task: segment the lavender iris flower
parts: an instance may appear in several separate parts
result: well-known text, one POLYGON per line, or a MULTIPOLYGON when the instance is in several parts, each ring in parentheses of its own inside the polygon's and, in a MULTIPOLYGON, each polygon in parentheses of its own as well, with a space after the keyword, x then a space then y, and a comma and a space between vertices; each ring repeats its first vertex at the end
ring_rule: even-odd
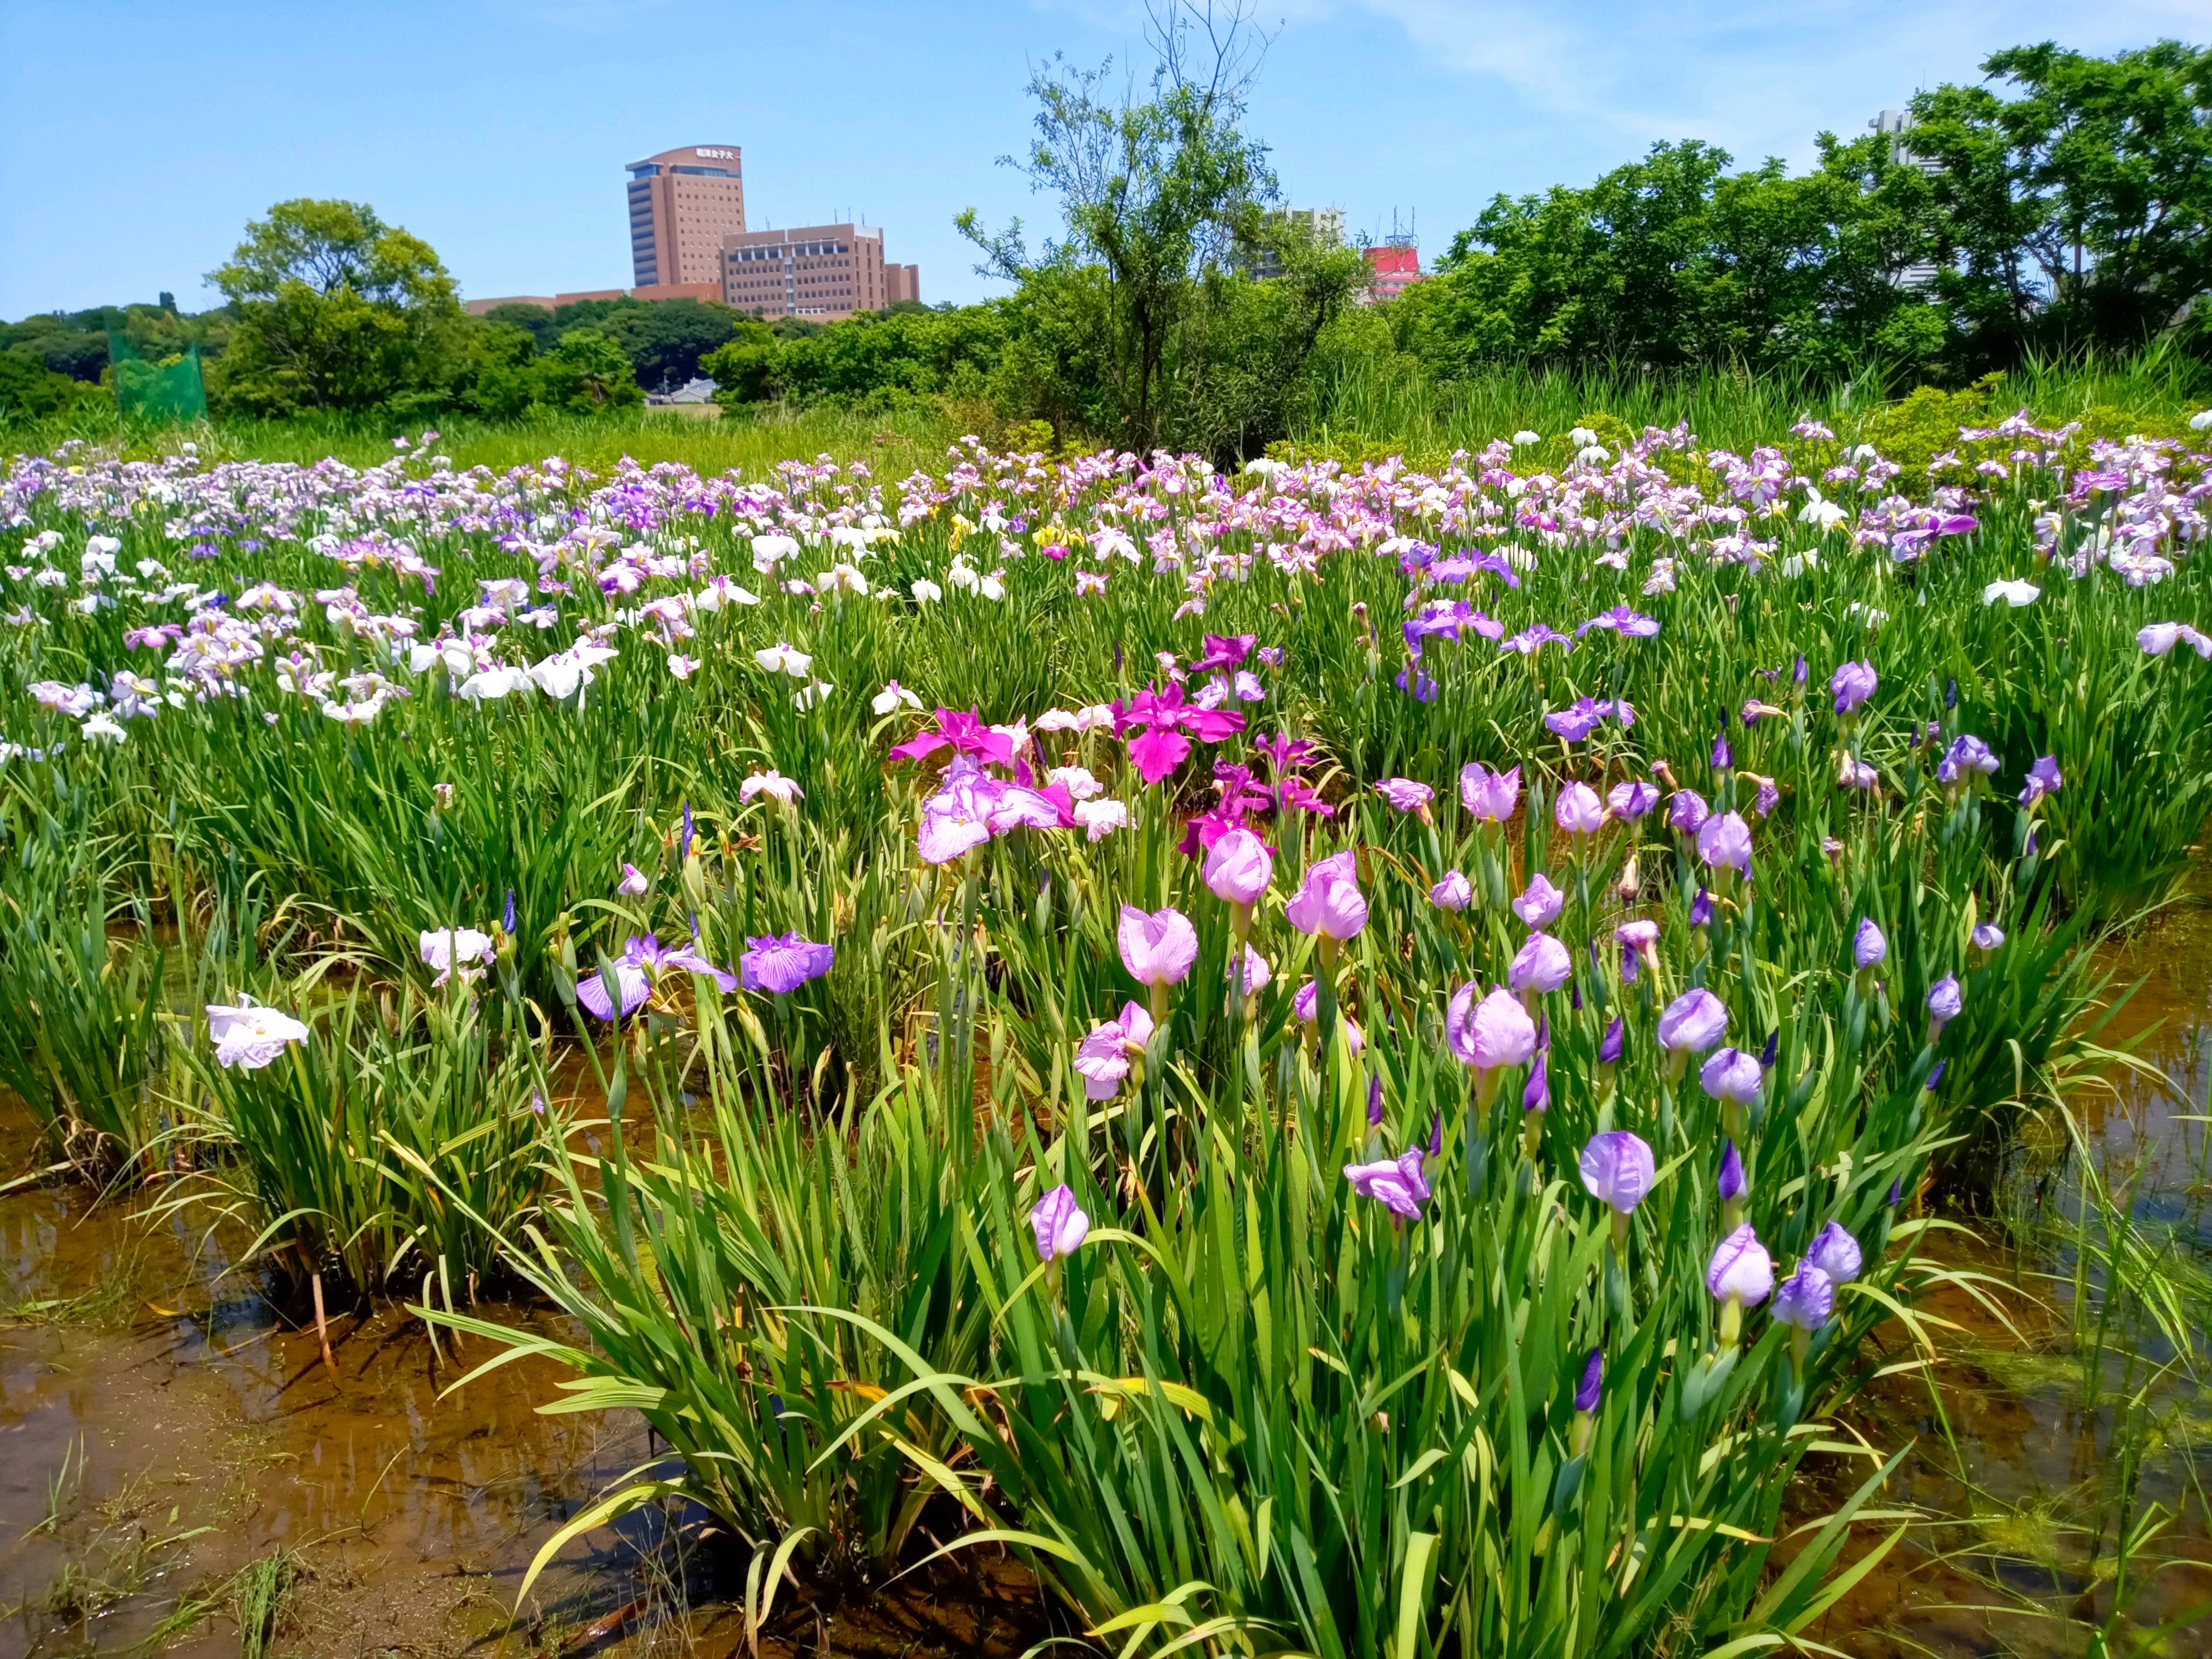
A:
POLYGON ((1765 1301, 1774 1287, 1772 1260, 1757 1237, 1752 1224, 1746 1222, 1720 1241, 1708 1263, 1707 1281, 1709 1291, 1717 1302, 1737 1298, 1746 1306, 1755 1306, 1765 1301))
POLYGON ((1710 755, 1710 764, 1714 770, 1720 771, 1729 769, 1734 763, 1732 748, 1724 731, 1716 736, 1710 755))
POLYGON ((1857 1240, 1838 1223, 1831 1219, 1814 1237, 1805 1259, 1838 1285, 1856 1279, 1863 1267, 1863 1253, 1857 1240))
POLYGON ((1699 927, 1710 925, 1714 913, 1714 902, 1708 889, 1700 884, 1692 898, 1688 909, 1687 918, 1690 927, 1699 927))
POLYGON ((1471 880, 1462 872, 1454 868, 1430 889, 1430 902, 1440 908, 1453 911, 1463 910, 1474 899, 1471 880))
POLYGON ((1926 1005, 1930 1018, 1930 1040, 1939 1037, 1945 1025, 1961 1012, 1963 1000, 1961 988, 1954 975, 1948 974, 1931 987, 1927 995, 1926 1005))
POLYGON ((1613 817, 1632 822, 1650 811, 1658 800, 1659 793, 1656 785, 1643 781, 1628 781, 1613 786, 1607 796, 1607 807, 1613 817))
POLYGON ((1702 797, 1689 789, 1679 789, 1670 798, 1668 819, 1669 828, 1681 833, 1694 835, 1710 817, 1710 809, 1702 797))
POLYGON ((1878 686, 1879 678, 1870 661, 1848 661, 1838 668, 1832 678, 1831 689, 1834 695, 1834 710, 1839 715, 1854 712, 1868 701, 1878 686))
POLYGON ((1817 1331, 1830 1321, 1834 1300, 1834 1286, 1828 1275, 1809 1261, 1802 1262, 1778 1290, 1771 1315, 1777 1322, 1809 1332, 1817 1331))
POLYGON ((1523 894, 1511 902, 1511 908, 1528 927, 1541 929, 1559 915, 1566 896, 1541 871, 1531 876, 1523 894))
POLYGON ((1649 1194, 1656 1179, 1656 1158, 1651 1147, 1640 1137, 1630 1131, 1608 1131, 1593 1135, 1582 1152, 1577 1167, 1584 1186, 1592 1195, 1623 1216, 1631 1214, 1649 1194))
POLYGON ((2035 761, 2027 773, 2024 787, 2019 797, 2021 805, 2032 805, 2045 796, 2057 793, 2063 785, 2063 778, 2054 756, 2044 756, 2035 761))
POLYGON ((1700 1071, 1700 1083, 1707 1093, 1717 1100, 1747 1105, 1757 1099, 1764 1080, 1758 1058, 1732 1046, 1717 1050, 1705 1063, 1700 1071))
POLYGON ((1547 1073, 1547 1057, 1545 1050, 1540 1048, 1536 1052, 1528 1079, 1523 1091, 1522 1102, 1524 1111, 1543 1112, 1548 1109, 1550 1103, 1547 1073))
POLYGON ((1346 1165, 1343 1172, 1357 1194, 1376 1200, 1401 1218, 1418 1218, 1421 1204, 1430 1197, 1431 1190, 1422 1172, 1425 1151, 1417 1145, 1395 1159, 1379 1160, 1370 1164, 1346 1165))
POLYGON ((1532 933, 1514 957, 1508 970, 1507 981, 1510 990, 1521 994, 1548 993, 1558 989, 1572 973, 1571 958, 1565 945, 1551 934, 1540 932, 1532 933))
POLYGON ((1662 1013, 1658 1024, 1659 1042, 1667 1048, 1696 1054, 1713 1047, 1726 1031, 1727 1009, 1711 992, 1700 986, 1679 995, 1662 1013))
POLYGON ((1616 1014, 1609 1023, 1599 1046, 1597 1058, 1601 1064, 1610 1065, 1617 1064, 1621 1057, 1625 1042, 1625 1028, 1622 1018, 1616 1014))
POLYGON ((1998 769, 1998 758, 1984 741, 1972 733, 1963 733, 1953 742, 1937 767, 1938 782, 1948 785, 1961 779, 1967 772, 1991 775, 1998 769))
POLYGON ((1079 1206, 1071 1188, 1064 1182, 1043 1195, 1032 1211, 1030 1218, 1041 1261, 1049 1262, 1066 1257, 1079 1249, 1087 1237, 1090 1224, 1087 1215, 1079 1206))
POLYGON ((1855 966, 1860 969, 1869 969, 1881 964, 1886 958, 1887 945, 1886 937, 1870 917, 1862 916, 1853 937, 1852 946, 1855 966))
POLYGON ((799 985, 829 972, 834 963, 834 947, 830 944, 810 942, 794 933, 746 939, 747 948, 739 959, 739 975, 744 988, 782 994, 796 989, 799 985))
POLYGON ((1731 811, 1706 820, 1698 830, 1698 848, 1700 858, 1711 867, 1747 871, 1752 854, 1752 835, 1745 820, 1737 812, 1731 811))
POLYGON ((1382 1120, 1382 1080, 1379 1074, 1370 1075, 1369 1082, 1366 1118, 1370 1127, 1379 1126, 1382 1120))

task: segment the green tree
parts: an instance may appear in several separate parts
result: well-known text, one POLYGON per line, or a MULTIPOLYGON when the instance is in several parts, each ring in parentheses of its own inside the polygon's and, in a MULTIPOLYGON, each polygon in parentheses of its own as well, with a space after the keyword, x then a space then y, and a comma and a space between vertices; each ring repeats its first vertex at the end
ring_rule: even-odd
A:
POLYGON ((1929 164, 1937 204, 1937 289, 1978 363, 2002 363, 2031 349, 2132 349, 2176 322, 2212 288, 2212 50, 2170 41, 2100 59, 2045 43, 1996 52, 1982 65, 1989 78, 2010 83, 2019 95, 2005 99, 1991 88, 1943 86, 1916 97, 1907 144, 1929 164))
POLYGON ((1557 186, 1540 196, 1496 198, 1438 263, 1438 276, 1410 290, 1390 307, 1400 346, 1451 372, 1485 360, 1530 357, 1564 363, 1620 362, 1656 369, 1721 362, 1835 373, 1882 352, 1923 367, 1942 343, 1942 323, 1902 280, 1927 251, 1929 190, 1918 170, 1893 162, 1881 137, 1845 143, 1821 134, 1820 165, 1794 178, 1779 161, 1732 173, 1728 153, 1698 142, 1656 144, 1643 160, 1611 171, 1586 188, 1557 186))
POLYGON ((66 411, 86 394, 80 381, 49 370, 33 359, 12 351, 0 351, 0 425, 44 418, 66 411))
POLYGON ((531 336, 538 352, 550 352, 558 343, 562 330, 552 310, 531 303, 510 301, 491 308, 484 316, 485 321, 521 329, 531 336))
POLYGON ((562 413, 594 413, 637 406, 643 398, 628 358, 614 341, 590 329, 577 329, 564 334, 554 351, 535 363, 536 405, 562 413))
POLYGON ((769 400, 781 393, 775 374, 778 342, 769 326, 757 322, 740 322, 732 338, 701 358, 700 371, 715 382, 717 402, 725 406, 769 400))
POLYGON ((623 301, 615 302, 593 326, 622 347, 641 386, 661 392, 676 390, 700 374, 702 357, 735 337, 741 319, 734 310, 719 303, 682 298, 653 301, 623 301))
POLYGON ((365 204, 301 199, 276 204, 264 221, 252 222, 230 261, 209 276, 238 314, 237 326, 220 368, 217 393, 229 406, 277 415, 304 408, 357 410, 404 401, 417 406, 450 397, 468 366, 466 325, 452 280, 428 245, 399 228, 386 226, 365 204))
POLYGON ((1002 158, 1059 198, 1067 237, 1031 258, 1018 219, 996 236, 986 234, 971 209, 958 216, 958 228, 984 252, 979 271, 1021 284, 1085 262, 1101 264, 1108 276, 1104 357, 1124 441, 1147 448, 1159 437, 1171 337, 1195 301, 1202 278, 1255 233, 1262 204, 1278 195, 1265 148, 1240 130, 1248 95, 1267 44, 1240 6, 1223 15, 1173 4, 1151 12, 1151 34, 1158 58, 1145 101, 1111 96, 1111 64, 1079 71, 1058 58, 1030 79, 1036 133, 1025 159, 1002 158))

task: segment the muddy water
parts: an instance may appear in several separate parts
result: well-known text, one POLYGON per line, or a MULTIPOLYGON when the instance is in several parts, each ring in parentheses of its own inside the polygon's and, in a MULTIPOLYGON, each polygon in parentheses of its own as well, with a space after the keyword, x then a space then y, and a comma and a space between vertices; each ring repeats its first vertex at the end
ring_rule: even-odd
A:
MULTIPOLYGON (((2119 1588, 2113 1570, 2129 1425, 2122 1403, 2146 1377, 2116 1357, 2093 1367, 2074 1339, 2075 1254, 2065 1240, 2081 1198, 2073 1173, 2055 1174, 2065 1132, 2050 1117, 2030 1125, 2008 1227, 1980 1226, 1974 1240, 1948 1235, 1930 1252, 1948 1265, 1989 1273, 1998 1315, 1968 1293, 1941 1289, 1924 1305, 1952 1325, 1936 1334, 1942 1358, 1930 1373, 1904 1373, 1877 1382, 1852 1414, 1859 1429, 1885 1450, 1909 1439, 1914 1448, 1876 1504, 1920 1514, 1889 1556, 1807 1635, 1855 1656, 2076 1655, 2123 1605, 2132 1640, 2161 1631, 2145 1651, 2212 1656, 2212 1538, 2203 1494, 2212 1478, 2212 1391, 2188 1376, 2169 1376, 2153 1389, 2155 1453, 2143 1461, 2127 1522, 2165 1521, 2119 1588)), ((2101 1036, 2107 1043, 2132 1042, 2149 1073, 2124 1070, 2071 1098, 2090 1156, 2149 1238, 2169 1240, 2179 1273, 2212 1272, 2212 1147, 2204 1121, 2212 1059, 2212 892, 2195 890, 2101 958, 2115 995, 2142 981, 2101 1036)), ((1818 1470, 1796 1509, 1809 1519, 1871 1471, 1818 1470)), ((2157 1362, 2172 1358, 2168 1345, 2130 1331, 2113 1344, 2157 1362)), ((2199 1319, 2212 1318, 2212 1300, 2200 1279, 2186 1307, 2199 1319)), ((1891 1360, 1911 1358, 1895 1329, 1891 1360)))
MULTIPOLYGON (((237 1576, 279 1553, 300 1571, 270 1651, 283 1655, 565 1656, 738 1650, 743 1572, 701 1514, 646 1511, 567 1546, 514 1615, 528 1564, 566 1520, 653 1454, 644 1423, 630 1413, 537 1415, 557 1375, 542 1362, 520 1361, 448 1394, 457 1378, 500 1351, 486 1340, 431 1342, 422 1325, 391 1304, 333 1312, 331 1367, 325 1367, 310 1307, 270 1300, 277 1287, 255 1273, 228 1273, 205 1224, 165 1223, 144 1204, 94 1206, 76 1187, 55 1185, 0 1195, 0 1658, 157 1651, 210 1657, 240 1653, 237 1576)), ((1035 1584, 1008 1563, 981 1561, 816 1613, 785 1603, 762 1652, 1011 1657, 1042 1635, 1035 1584)), ((0 1096, 0 1172, 26 1164, 31 1128, 20 1104, 0 1096)), ((570 1334, 542 1309, 487 1304, 483 1317, 570 1334)))
MULTIPOLYGON (((92 1211, 75 1189, 49 1188, 0 1200, 0 1656, 112 1651, 161 1637, 182 1605, 228 1601, 223 1582, 272 1551, 295 1551, 307 1575, 293 1598, 297 1631, 315 1651, 445 1653, 505 1632, 520 1576, 540 1542, 608 1480, 647 1456, 643 1425, 634 1418, 534 1415, 551 1378, 525 1364, 441 1401, 441 1389, 495 1351, 483 1341, 438 1356, 418 1322, 392 1309, 333 1320, 335 1371, 325 1368, 311 1320, 271 1304, 258 1275, 222 1276, 192 1230, 135 1220, 120 1205, 92 1211)), ((541 1640, 580 1626, 632 1595, 637 1549, 616 1534, 574 1547, 533 1590, 529 1613, 541 1640)), ((224 1606, 198 1627, 177 1632, 176 1651, 238 1652, 235 1623, 224 1606)))

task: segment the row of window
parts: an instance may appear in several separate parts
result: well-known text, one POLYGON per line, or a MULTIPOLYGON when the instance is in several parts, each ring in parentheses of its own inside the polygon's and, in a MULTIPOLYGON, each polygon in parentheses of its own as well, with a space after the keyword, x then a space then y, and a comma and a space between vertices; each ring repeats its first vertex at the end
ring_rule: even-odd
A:
POLYGON ((744 247, 733 252, 731 258, 741 261, 770 260, 798 258, 829 257, 836 255, 849 255, 853 250, 848 244, 823 242, 793 245, 767 245, 744 247))

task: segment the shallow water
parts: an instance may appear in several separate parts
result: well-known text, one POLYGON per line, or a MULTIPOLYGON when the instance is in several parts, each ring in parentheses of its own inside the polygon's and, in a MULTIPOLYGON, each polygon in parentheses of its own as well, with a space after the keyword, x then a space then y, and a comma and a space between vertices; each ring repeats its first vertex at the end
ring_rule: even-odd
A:
MULTIPOLYGON (((1933 1372, 1879 1380, 1850 1413, 1857 1427, 1886 1450, 1909 1438, 1915 1448, 1875 1503, 1922 1514, 1887 1559, 1806 1634, 1856 1656, 2081 1654, 2120 1599, 2112 1571, 2119 1510, 2112 1501, 2126 1425, 2120 1404, 2144 1379, 2115 1360, 2095 1370, 2102 1392, 2094 1400, 2069 1314, 2076 1255, 2064 1240, 2081 1198, 2074 1176, 2051 1174, 2065 1132, 2051 1117, 2032 1123, 2013 1200, 2014 1249, 2002 1248, 1997 1225, 1942 1240, 1932 1255, 2002 1281, 1993 1296, 2014 1328, 1970 1295, 1946 1288, 1924 1305, 1956 1328, 1937 1333, 1942 1358, 1933 1372)), ((2087 1147, 2129 1212, 2154 1237, 2171 1237, 2180 1272, 2212 1270, 2212 1186, 2208 1181, 2208 1098, 2212 1067, 2212 893, 2192 890, 2101 958, 2115 997, 2141 981, 2100 1040, 2133 1043, 2153 1075, 2123 1070, 2072 1101, 2087 1147)), ((2160 1451, 2142 1466, 2131 1516, 2138 1523, 2159 1504, 2170 1517, 2132 1574, 2124 1601, 2134 1638, 2164 1628, 2149 1651, 2212 1656, 2212 1539, 2200 1483, 2212 1474, 2212 1390, 2189 1376, 2170 1376, 2154 1391, 2160 1451)), ((1793 1508, 1800 1520, 1819 1516, 1871 1470, 1819 1469, 1793 1508)), ((2172 1351, 2156 1340, 2116 1344, 2163 1360, 2172 1351)), ((2212 1318, 2212 1300, 2199 1291, 2189 1306, 2212 1318)), ((1895 1360, 1906 1359, 1904 1333, 1893 1329, 1895 1360)))
MULTIPOLYGON (((0 1199, 0 1305, 16 1311, 0 1328, 0 1656, 118 1650, 155 1635, 163 1618, 273 1549, 302 1550, 309 1577, 298 1598, 319 1650, 443 1652, 506 1630, 516 1587, 538 1544, 607 1481, 647 1456, 644 1425, 633 1417, 535 1415, 550 1376, 526 1361, 441 1401, 440 1390, 494 1351, 480 1340, 435 1354, 421 1323, 392 1307, 333 1316, 335 1373, 325 1367, 311 1316, 270 1304, 258 1274, 223 1278, 185 1230, 136 1224, 119 1205, 91 1211, 77 1191, 56 1187, 0 1199)), ((630 1581, 635 1550, 604 1532, 569 1550, 532 1591, 533 1608, 556 1626, 585 1624, 630 1581)), ((183 1638, 179 1651, 236 1652, 240 1643, 227 1615, 183 1638)))
MULTIPOLYGON (((120 1203, 95 1207, 78 1188, 57 1185, 0 1195, 0 1659, 145 1649, 211 1656, 240 1651, 228 1581, 271 1551, 294 1551, 303 1572, 277 1652, 437 1655, 738 1650, 742 1572, 708 1546, 672 1576, 663 1516, 649 1513, 569 1545, 510 1619, 527 1564, 561 1523, 652 1450, 632 1413, 538 1416, 554 1374, 523 1361, 449 1395, 441 1392, 496 1350, 481 1340, 438 1349, 398 1305, 331 1311, 336 1374, 324 1365, 308 1308, 276 1304, 258 1273, 229 1273, 205 1237, 120 1203), (208 1614, 173 1633, 164 1626, 198 1602, 208 1614)), ((2112 1406, 2087 1401, 2065 1312, 2067 1253, 2056 1246, 2016 1254, 1982 1240, 1946 1239, 1939 1255, 2022 1288, 1999 1297, 2018 1334, 1969 1296, 1946 1289, 1926 1305, 1950 1322, 1936 1370, 1879 1380, 1851 1415, 1870 1442, 1915 1448, 1875 1504, 1914 1514, 1893 1552, 1805 1636, 1854 1656, 2077 1654, 2113 1605, 2111 1521, 2100 1512, 2118 1432, 2112 1406)), ((2212 1192, 2204 1123, 2212 1055, 2212 895, 2197 894, 2107 955, 2118 990, 2148 975, 2106 1037, 2138 1036, 2157 1078, 2127 1075, 2076 1102, 2093 1148, 2142 1221, 2172 1232, 2196 1261, 2212 1263, 2212 1192)), ((1018 1654, 1042 1634, 1032 1589, 1017 1571, 993 1566, 973 1577, 914 1582, 835 1612, 785 1613, 768 1652, 1018 1654)), ((2181 1511, 2155 1547, 2166 1565, 2126 1595, 2136 1627, 2171 1625, 2160 1652, 2212 1656, 2212 1538, 2182 1455, 2146 1468, 2137 1498, 2181 1511)), ((1815 1456, 1791 1507, 1791 1523, 1818 1516, 1866 1475, 1868 1466, 1815 1456)), ((2212 1394, 2171 1385, 2159 1396, 2170 1429, 2212 1443, 2212 1394)), ((30 1129, 20 1107, 0 1101, 0 1171, 24 1167, 30 1129)), ((2057 1181, 2021 1189, 2025 1213, 2064 1216, 2078 1194, 2057 1181)), ((492 1317, 544 1321, 541 1310, 493 1306, 492 1317)))

